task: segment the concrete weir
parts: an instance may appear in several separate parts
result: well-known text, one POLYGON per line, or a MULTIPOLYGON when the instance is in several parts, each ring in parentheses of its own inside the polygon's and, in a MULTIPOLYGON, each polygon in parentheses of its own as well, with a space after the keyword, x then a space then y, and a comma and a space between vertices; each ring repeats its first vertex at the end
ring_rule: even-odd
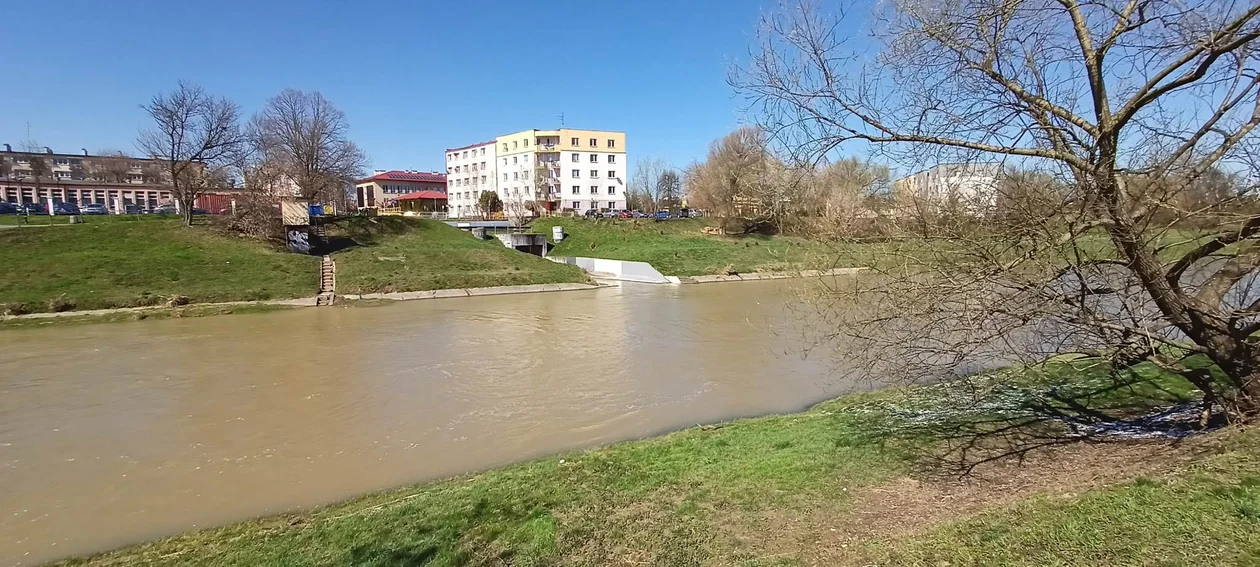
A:
POLYGON ((651 265, 645 262, 614 260, 584 257, 549 257, 554 262, 578 266, 597 279, 632 282, 661 284, 680 283, 678 278, 663 275, 651 265))

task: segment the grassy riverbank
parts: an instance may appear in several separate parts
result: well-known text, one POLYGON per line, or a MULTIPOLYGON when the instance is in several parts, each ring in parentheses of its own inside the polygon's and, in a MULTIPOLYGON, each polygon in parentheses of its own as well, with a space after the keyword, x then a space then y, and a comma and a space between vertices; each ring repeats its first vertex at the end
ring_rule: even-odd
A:
MULTIPOLYGON (((0 229, 0 314, 105 309, 161 305, 171 302, 205 303, 310 297, 318 291, 318 258, 293 254, 265 242, 221 232, 208 222, 187 228, 177 218, 152 216, 88 216, 83 224, 61 224, 62 217, 42 217, 40 221, 56 220, 58 224, 0 229)), ((397 217, 369 218, 345 218, 330 227, 330 234, 337 239, 338 294, 586 281, 585 275, 576 267, 558 264, 507 249, 495 241, 480 241, 441 222, 397 217)), ((82 320, 133 320, 135 315, 129 313, 82 320)), ((48 322, 6 324, 1 327, 57 324, 48 322)))
POLYGON ((717 274, 733 271, 743 273, 833 267, 835 256, 826 245, 801 238, 759 235, 731 236, 706 235, 701 231, 706 225, 703 219, 675 219, 659 222, 648 219, 609 219, 543 218, 534 222, 531 231, 551 236, 553 226, 564 226, 567 238, 551 252, 557 256, 582 256, 648 262, 664 274, 682 276, 717 274))
POLYGON ((85 224, 0 229, 0 302, 11 312, 45 312, 159 305, 178 295, 196 303, 255 300, 312 296, 317 286, 318 259, 286 253, 254 240, 222 234, 206 226, 186 227, 171 217, 113 216, 105 217, 85 217, 85 224))
MULTIPOLYGON (((921 438, 896 433, 897 414, 923 398, 942 399, 941 385, 929 390, 897 390, 843 397, 800 413, 694 428, 655 438, 545 458, 495 470, 372 495, 312 511, 250 521, 66 562, 71 565, 664 565, 1197 565, 1250 564, 1260 558, 1260 434, 1255 431, 1224 431, 1174 445, 1150 442, 1077 445, 1030 456, 1027 464, 1005 463, 986 468, 967 481, 931 476, 916 467, 921 438)), ((1089 368, 1072 366, 1048 376, 1058 379, 1089 368)), ((1046 383, 1028 379, 1029 390, 1046 383)))
POLYGON ((340 220, 330 233, 348 248, 332 254, 337 263, 337 293, 342 294, 430 290, 439 289, 575 282, 588 281, 580 268, 552 262, 506 248, 497 240, 475 240, 470 234, 438 221, 400 217, 360 217, 340 220))
POLYGON ((17 317, 0 319, 0 330, 42 328, 101 323, 113 323, 181 318, 193 318, 234 314, 264 313, 297 308, 289 305, 261 304, 212 304, 200 305, 195 304, 177 307, 156 307, 133 310, 129 309, 98 313, 67 313, 52 317, 17 317))

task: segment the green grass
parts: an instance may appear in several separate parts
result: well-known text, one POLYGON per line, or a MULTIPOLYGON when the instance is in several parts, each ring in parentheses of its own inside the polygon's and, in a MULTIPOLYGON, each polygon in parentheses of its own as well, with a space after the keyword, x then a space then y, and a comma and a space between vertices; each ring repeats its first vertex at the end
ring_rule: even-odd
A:
POLYGON ((1260 564, 1260 437, 1254 431, 1232 437, 1229 449, 1208 458, 1183 474, 1161 479, 1139 479, 1072 498, 1037 498, 1010 509, 987 512, 908 540, 870 543, 860 564, 929 566, 946 565, 1058 566, 1079 565, 1207 566, 1260 564))
MULTIPOLYGON (((185 296, 193 303, 289 298, 315 295, 318 287, 318 258, 294 254, 262 242, 221 232, 205 221, 194 227, 184 227, 179 219, 168 216, 85 216, 83 224, 68 225, 68 217, 31 217, 41 225, 0 229, 0 313, 63 311, 161 305, 173 296, 185 296)), ((584 273, 576 267, 558 264, 505 248, 497 241, 476 241, 469 234, 439 222, 398 217, 360 218, 338 220, 329 232, 348 247, 336 253, 338 293, 344 294, 586 281, 584 273)), ((5 327, 44 326, 71 322, 43 320, 37 323, 6 322, 5 327)), ((132 320, 135 314, 120 314, 114 317, 81 319, 74 322, 132 320)))
POLYGON ((254 240, 221 234, 207 226, 185 227, 175 218, 140 216, 85 217, 85 224, 0 229, 0 304, 19 305, 30 311, 75 310, 157 305, 178 294, 198 303, 312 296, 317 288, 318 259, 291 254, 254 240))
MULTIPOLYGON (((845 396, 799 414, 750 419, 531 461, 481 473, 375 494, 312 511, 254 520, 66 562, 71 565, 596 565, 619 564, 682 565, 802 565, 819 563, 820 533, 853 524, 855 512, 869 514, 904 485, 893 481, 914 471, 916 439, 901 440, 873 427, 869 410, 874 403, 896 404, 917 396, 912 388, 845 396)), ((956 521, 929 523, 913 533, 885 537, 877 533, 846 545, 844 565, 1254 565, 1260 558, 1260 431, 1223 431, 1192 466, 1080 494, 1037 496, 987 509, 956 521)), ((1030 377, 1007 375, 1011 382, 1032 390, 1055 386, 1082 361, 1070 361, 1030 377)))
POLYGON ((332 254, 337 263, 337 290, 339 294, 407 291, 587 281, 584 273, 578 268, 553 262, 506 248, 497 240, 476 240, 468 233, 437 221, 399 217, 358 217, 340 220, 330 233, 353 241, 356 245, 332 254))
POLYGON ((551 253, 556 256, 579 256, 647 262, 666 275, 685 276, 723 273, 728 269, 743 273, 781 271, 832 266, 835 255, 827 245, 809 240, 792 237, 756 235, 738 236, 719 236, 702 234, 705 221, 698 219, 674 219, 660 222, 648 219, 604 219, 544 218, 536 221, 530 230, 550 236, 554 225, 565 227, 566 238, 551 253))

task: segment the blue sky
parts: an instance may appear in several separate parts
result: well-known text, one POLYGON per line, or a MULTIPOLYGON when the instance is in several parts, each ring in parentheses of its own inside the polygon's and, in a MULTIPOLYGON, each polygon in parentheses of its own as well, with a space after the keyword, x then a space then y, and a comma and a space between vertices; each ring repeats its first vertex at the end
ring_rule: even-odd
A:
POLYGON ((139 104, 184 79, 238 102, 248 117, 268 98, 286 87, 320 91, 348 114, 354 140, 368 152, 374 169, 440 169, 444 150, 521 129, 558 127, 561 112, 568 127, 626 130, 630 157, 661 157, 681 166, 704 155, 710 142, 743 122, 740 102, 724 81, 731 62, 745 57, 762 10, 774 9, 773 0, 674 0, 503 2, 496 0, 370 2, 235 0, 208 2, 70 0, 53 9, 42 2, 0 2, 0 48, 10 73, 0 94, 0 141, 20 145, 29 135, 39 143, 64 152, 117 148, 132 152, 137 131, 147 123, 139 104))

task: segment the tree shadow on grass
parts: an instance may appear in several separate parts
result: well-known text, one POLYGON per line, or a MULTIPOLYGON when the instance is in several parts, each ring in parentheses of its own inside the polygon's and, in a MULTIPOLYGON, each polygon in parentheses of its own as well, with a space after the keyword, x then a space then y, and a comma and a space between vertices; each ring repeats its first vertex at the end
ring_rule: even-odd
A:
POLYGON ((439 550, 436 545, 419 545, 393 549, 380 549, 368 546, 357 546, 351 550, 351 561, 353 565, 360 566, 391 567, 417 567, 429 564, 438 554, 439 550))

